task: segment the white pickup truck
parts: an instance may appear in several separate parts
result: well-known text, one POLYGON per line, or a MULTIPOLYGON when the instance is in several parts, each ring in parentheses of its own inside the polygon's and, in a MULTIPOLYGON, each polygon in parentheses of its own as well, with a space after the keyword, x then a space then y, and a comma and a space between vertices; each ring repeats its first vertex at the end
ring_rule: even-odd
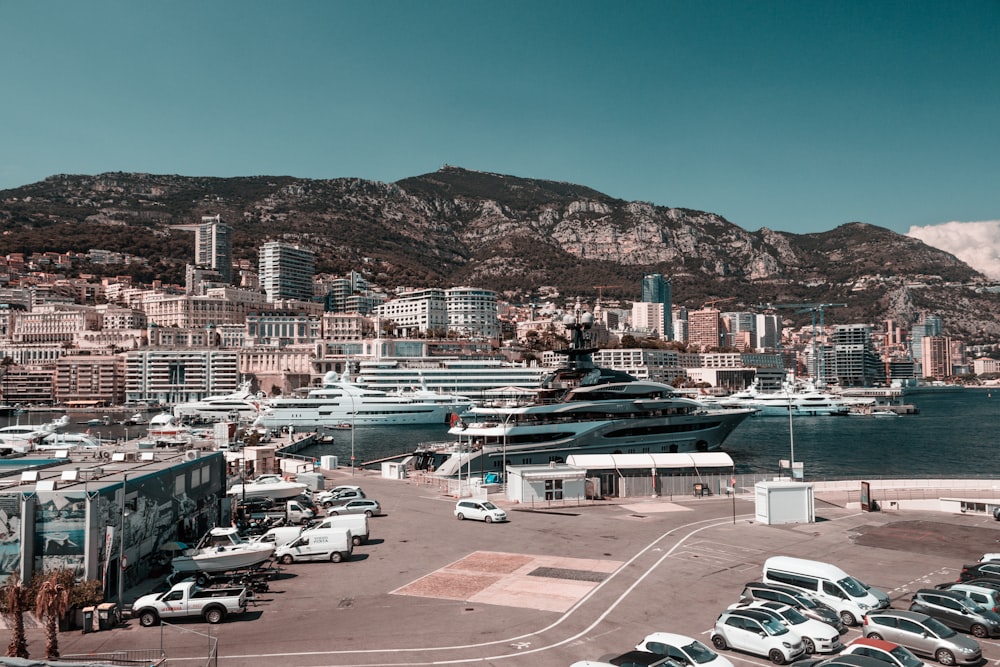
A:
POLYGON ((209 623, 220 623, 227 615, 242 613, 247 609, 247 592, 245 587, 211 588, 201 588, 193 581, 181 581, 164 593, 154 593, 138 598, 132 606, 132 616, 138 618, 140 625, 147 627, 156 625, 163 619, 200 616, 209 623))

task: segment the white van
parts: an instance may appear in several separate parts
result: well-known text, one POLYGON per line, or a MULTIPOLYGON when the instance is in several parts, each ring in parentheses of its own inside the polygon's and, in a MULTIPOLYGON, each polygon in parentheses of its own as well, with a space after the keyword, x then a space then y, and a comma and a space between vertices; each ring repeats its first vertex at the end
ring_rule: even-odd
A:
POLYGON ((763 581, 791 586, 809 592, 837 611, 845 625, 857 625, 870 610, 888 607, 888 595, 877 589, 869 588, 837 567, 823 562, 783 556, 777 556, 766 559, 763 568, 763 581))
POLYGON ((290 542, 299 536, 303 530, 303 526, 282 526, 272 528, 263 534, 255 538, 254 541, 269 544, 273 544, 276 548, 290 542))
POLYGON ((334 528, 314 529, 305 531, 296 539, 277 548, 275 552, 275 559, 284 564, 290 564, 297 561, 318 560, 328 560, 335 563, 350 558, 353 550, 352 536, 349 529, 341 527, 334 528))
POLYGON ((369 540, 369 520, 367 516, 363 514, 346 514, 344 515, 336 515, 323 518, 319 523, 313 525, 307 530, 313 530, 337 527, 347 527, 351 532, 352 538, 354 546, 359 546, 369 540))

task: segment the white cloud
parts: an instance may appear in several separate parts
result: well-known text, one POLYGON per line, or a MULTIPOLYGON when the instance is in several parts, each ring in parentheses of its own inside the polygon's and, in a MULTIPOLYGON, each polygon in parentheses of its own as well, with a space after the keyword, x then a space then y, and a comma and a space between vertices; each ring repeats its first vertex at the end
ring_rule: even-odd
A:
POLYGON ((906 235, 918 239, 931 246, 950 253, 954 255, 975 269, 994 279, 1000 279, 1000 219, 990 221, 962 222, 955 221, 925 226, 912 226, 906 235))

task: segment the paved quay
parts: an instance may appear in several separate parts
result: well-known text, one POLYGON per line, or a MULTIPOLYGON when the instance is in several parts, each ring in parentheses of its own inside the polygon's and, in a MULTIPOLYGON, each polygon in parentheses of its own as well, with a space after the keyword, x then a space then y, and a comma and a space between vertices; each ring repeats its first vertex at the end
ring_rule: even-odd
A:
MULTIPOLYGON (((59 635, 62 654, 101 653, 117 650, 163 648, 170 665, 207 665, 208 635, 218 639, 218 664, 225 667, 474 664, 558 666, 630 649, 652 631, 680 632, 708 642, 708 633, 720 611, 737 600, 745 582, 759 579, 764 559, 779 554, 829 561, 889 593, 895 607, 906 608, 915 589, 957 579, 960 566, 998 548, 1000 524, 987 515, 898 508, 893 511, 861 514, 846 491, 817 492, 816 523, 779 526, 758 525, 753 519, 753 495, 622 499, 532 511, 505 503, 512 520, 505 525, 455 520, 454 501, 435 488, 403 480, 386 480, 369 471, 327 470, 327 485, 356 483, 381 502, 387 515, 371 519, 371 543, 357 547, 352 560, 338 564, 323 562, 289 564, 247 614, 214 626, 194 620, 175 627, 143 628, 133 619, 112 630, 88 634, 70 632, 59 635)), ((738 667, 769 664, 765 659, 729 651, 725 654, 738 667)), ((989 662, 1000 660, 1000 647, 995 640, 983 640, 984 654, 989 662)), ((35 658, 43 653, 44 637, 32 628, 29 649, 35 658)), ((855 627, 844 636, 845 642, 860 635, 855 627)))

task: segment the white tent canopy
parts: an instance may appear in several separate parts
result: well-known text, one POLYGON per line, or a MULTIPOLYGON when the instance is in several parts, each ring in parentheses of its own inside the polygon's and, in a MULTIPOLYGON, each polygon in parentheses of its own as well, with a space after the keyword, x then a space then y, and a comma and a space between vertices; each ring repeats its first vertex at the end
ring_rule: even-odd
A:
POLYGON ((648 469, 652 468, 663 469, 694 468, 734 468, 734 463, 730 456, 723 452, 697 452, 695 453, 660 453, 638 454, 595 454, 569 455, 566 460, 566 464, 590 470, 633 469, 648 469))

